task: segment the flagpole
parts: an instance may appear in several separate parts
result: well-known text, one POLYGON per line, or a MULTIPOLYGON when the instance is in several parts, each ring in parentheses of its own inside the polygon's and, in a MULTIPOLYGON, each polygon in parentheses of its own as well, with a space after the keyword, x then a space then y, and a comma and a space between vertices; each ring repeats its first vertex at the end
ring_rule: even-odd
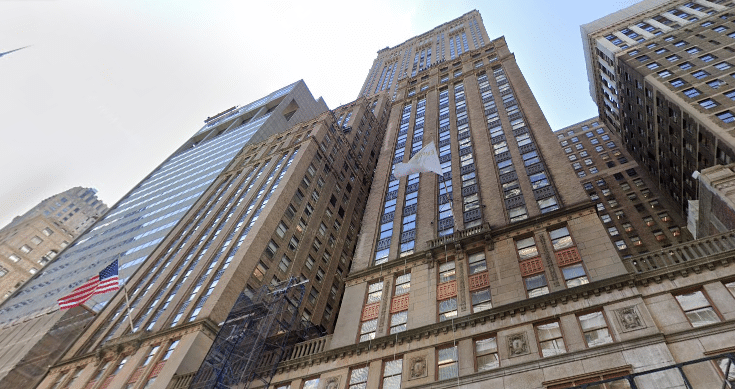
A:
POLYGON ((131 330, 131 333, 134 332, 134 328, 132 320, 132 316, 130 306, 128 295, 128 291, 126 285, 126 284, 123 280, 123 286, 126 303, 126 307, 127 309, 129 322, 131 330))

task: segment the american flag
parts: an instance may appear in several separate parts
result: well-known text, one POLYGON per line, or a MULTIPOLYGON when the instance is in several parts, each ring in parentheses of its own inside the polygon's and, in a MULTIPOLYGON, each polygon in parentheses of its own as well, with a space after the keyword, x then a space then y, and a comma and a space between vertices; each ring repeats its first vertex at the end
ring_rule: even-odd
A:
POLYGON ((86 282, 77 288, 70 294, 58 299, 60 309, 68 309, 82 304, 89 300, 93 295, 105 293, 119 289, 118 266, 118 260, 115 260, 97 275, 92 277, 86 282))

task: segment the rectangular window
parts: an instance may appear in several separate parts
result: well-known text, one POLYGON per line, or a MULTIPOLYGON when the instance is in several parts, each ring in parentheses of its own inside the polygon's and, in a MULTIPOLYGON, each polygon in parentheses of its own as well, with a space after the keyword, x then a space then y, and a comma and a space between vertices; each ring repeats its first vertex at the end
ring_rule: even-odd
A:
POLYGON ((697 327, 720 322, 719 316, 712 306, 704 292, 700 290, 692 292, 675 295, 676 299, 693 327, 697 327))
POLYGON ((717 117, 725 123, 730 123, 734 121, 735 121, 735 117, 732 112, 728 111, 726 111, 716 114, 717 117))
POLYGON ((401 332, 406 331, 407 316, 408 310, 402 311, 391 314, 390 330, 390 334, 393 334, 401 332))
POLYGON ((670 82, 671 85, 676 88, 683 86, 686 83, 680 78, 678 78, 671 81, 670 82))
POLYGON ((538 250, 536 246, 534 237, 532 236, 527 238, 521 239, 516 241, 517 250, 520 260, 524 260, 538 256, 538 250))
POLYGON ((437 380, 443 380, 458 377, 458 367, 457 346, 449 346, 451 347, 441 348, 437 350, 437 380))
POLYGON ((546 357, 558 355, 566 353, 566 350, 561 330, 559 321, 555 321, 549 323, 536 325, 535 327, 538 339, 540 354, 541 352, 542 357, 546 357))
POLYGON ((268 269, 268 267, 261 261, 259 261, 259 262, 252 274, 258 281, 262 281, 264 276, 268 269))
POLYGON ((527 292, 529 298, 535 297, 547 294, 549 293, 549 291, 545 273, 541 273, 539 274, 524 278, 524 282, 527 292))
POLYGON ((439 314, 439 322, 454 319, 457 315, 457 303, 456 296, 448 299, 442 300, 438 302, 439 310, 438 308, 439 314))
POLYGON ((313 378, 311 379, 306 379, 303 384, 302 389, 318 389, 319 385, 319 378, 313 378))
POLYGON ((449 261, 444 263, 439 266, 439 284, 455 280, 456 276, 455 261, 449 261))
POLYGON ((499 361, 496 338, 494 337, 475 340, 475 349, 476 367, 477 371, 485 371, 499 367, 499 361))
POLYGON ((700 70, 693 73, 692 72, 692 76, 698 79, 701 79, 709 75, 710 74, 703 70, 700 70))
POLYGON ((577 316, 588 348, 606 344, 614 342, 608 328, 606 318, 602 311, 599 311, 577 316))
POLYGON ((695 88, 691 88, 689 89, 683 91, 683 92, 688 98, 692 98, 697 96, 701 94, 701 92, 695 88))
POLYGON ((286 272, 288 269, 291 263, 291 260, 284 254, 279 264, 279 268, 282 272, 286 272))
POLYGON ((704 108, 706 109, 710 109, 719 106, 719 104, 715 101, 711 99, 704 99, 706 100, 699 101, 698 104, 704 108))
POLYGON ((472 308, 473 313, 475 312, 479 312, 493 308, 492 307, 490 290, 488 288, 484 288, 476 291, 471 292, 472 308))
POLYGON ((382 389, 400 389, 401 385, 402 375, 402 359, 396 359, 391 361, 385 361, 384 363, 383 374, 382 389))
POLYGON ((368 366, 360 368, 355 368, 351 370, 348 389, 365 389, 367 385, 368 371, 368 366))

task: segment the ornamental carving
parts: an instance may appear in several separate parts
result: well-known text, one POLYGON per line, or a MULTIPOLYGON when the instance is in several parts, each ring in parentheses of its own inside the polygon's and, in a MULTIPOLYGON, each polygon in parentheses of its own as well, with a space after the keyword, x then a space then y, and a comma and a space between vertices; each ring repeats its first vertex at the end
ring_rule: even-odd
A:
POLYGON ((645 322, 642 319, 635 305, 626 307, 615 310, 615 315, 620 325, 621 331, 624 332, 632 331, 646 328, 645 322))
POLYGON ((517 333, 506 336, 506 341, 508 345, 508 353, 510 357, 515 357, 528 354, 530 353, 530 348, 528 344, 527 337, 525 332, 520 332, 522 333, 517 333))
POLYGON ((577 248, 578 247, 569 247, 571 248, 564 249, 556 252, 555 254, 557 262, 560 267, 566 266, 574 263, 581 262, 581 257, 577 248))
POLYGON ((341 374, 340 376, 335 376, 326 378, 324 382, 324 389, 339 389, 340 385, 341 378, 341 374))
POLYGON ((409 366, 410 370, 409 379, 410 380, 427 377, 428 374, 427 369, 427 359, 426 355, 421 355, 423 356, 411 357, 409 366))
POLYGON ((365 321, 374 319, 378 317, 380 305, 380 302, 376 302, 365 306, 363 310, 361 321, 365 321))
POLYGON ((456 281, 451 281, 446 283, 440 284, 437 288, 437 300, 444 300, 451 297, 455 297, 457 294, 457 286, 456 281))
POLYGON ((390 313, 393 313, 408 310, 409 296, 409 294, 405 294, 403 295, 392 298, 391 307, 390 313))
POLYGON ((489 287, 489 276, 487 272, 481 272, 483 273, 473 275, 469 277, 469 287, 470 291, 473 291, 484 288, 489 287))
POLYGON ((544 266, 543 268, 543 263, 540 257, 536 257, 524 261, 520 263, 521 274, 523 277, 543 272, 544 266))

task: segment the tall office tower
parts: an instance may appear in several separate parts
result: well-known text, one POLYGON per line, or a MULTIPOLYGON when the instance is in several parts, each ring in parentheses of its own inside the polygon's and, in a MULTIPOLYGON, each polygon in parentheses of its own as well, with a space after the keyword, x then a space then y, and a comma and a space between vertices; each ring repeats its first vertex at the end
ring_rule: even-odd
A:
POLYGON ((691 239, 684 220, 679 213, 669 211, 677 208, 664 196, 660 196, 656 178, 651 178, 646 169, 642 169, 638 164, 620 144, 613 132, 608 130, 598 117, 590 119, 562 129, 556 132, 559 143, 576 173, 580 183, 596 206, 600 218, 621 256, 625 258, 638 254, 656 251, 691 239))
POLYGON ((132 329, 127 315, 126 297, 119 292, 51 372, 40 387, 128 387, 165 388, 170 382, 177 387, 186 387, 202 361, 219 329, 242 290, 251 298, 262 285, 277 284, 291 276, 309 280, 302 306, 292 307, 301 318, 332 332, 344 285, 343 278, 350 267, 360 225, 390 110, 386 95, 379 95, 369 99, 363 98, 299 124, 262 142, 246 146, 217 178, 129 282, 132 329))
POLYGON ((370 69, 361 89, 360 96, 369 96, 384 91, 395 98, 400 81, 408 77, 413 77, 418 73, 445 61, 452 61, 459 58, 463 53, 483 47, 490 41, 480 15, 478 11, 474 10, 437 27, 428 32, 409 39, 401 44, 380 50, 370 69))
POLYGON ((735 317, 732 279, 735 269, 728 265, 735 250, 735 235, 728 233, 697 241, 674 244, 667 248, 622 259, 554 133, 550 129, 503 38, 400 81, 388 126, 334 333, 296 345, 290 357, 279 364, 271 386, 278 388, 371 388, 426 387, 561 388, 608 379, 618 382, 600 384, 607 388, 641 388, 686 387, 675 363, 708 358, 712 359, 682 368, 693 387, 721 387, 723 378, 718 367, 721 352, 735 349, 735 342, 722 335, 732 333, 735 317), (396 163, 405 161, 432 140, 438 145, 443 174, 422 173, 396 179, 391 173, 396 163), (647 374, 656 367, 670 369, 647 374))
POLYGON ((22 215, 16 217, 6 226, 0 230, 0 300, 6 299, 29 278, 56 257, 56 255, 107 211, 107 206, 96 197, 96 189, 76 187, 49 197, 22 215))
POLYGON ((697 180, 691 177, 694 172, 719 163, 729 163, 735 158, 734 117, 732 64, 735 60, 735 49, 729 46, 732 37, 734 12, 732 1, 660 1, 648 0, 604 17, 581 27, 591 95, 598 105, 601 118, 615 129, 634 158, 658 180, 657 185, 678 207, 678 212, 686 213, 687 201, 697 197, 697 180))
POLYGON ((62 311, 58 309, 57 299, 65 295, 116 260, 119 261, 121 278, 128 279, 141 264, 147 264, 150 255, 238 153, 249 142, 259 141, 298 122, 310 119, 327 110, 324 100, 315 100, 303 81, 299 81, 245 106, 232 108, 208 119, 201 129, 126 195, 93 227, 73 243, 42 271, 40 271, 0 307, 0 387, 19 387, 37 384, 50 364, 54 363, 94 316, 93 311, 99 311, 113 294, 98 295, 83 306, 62 311))

